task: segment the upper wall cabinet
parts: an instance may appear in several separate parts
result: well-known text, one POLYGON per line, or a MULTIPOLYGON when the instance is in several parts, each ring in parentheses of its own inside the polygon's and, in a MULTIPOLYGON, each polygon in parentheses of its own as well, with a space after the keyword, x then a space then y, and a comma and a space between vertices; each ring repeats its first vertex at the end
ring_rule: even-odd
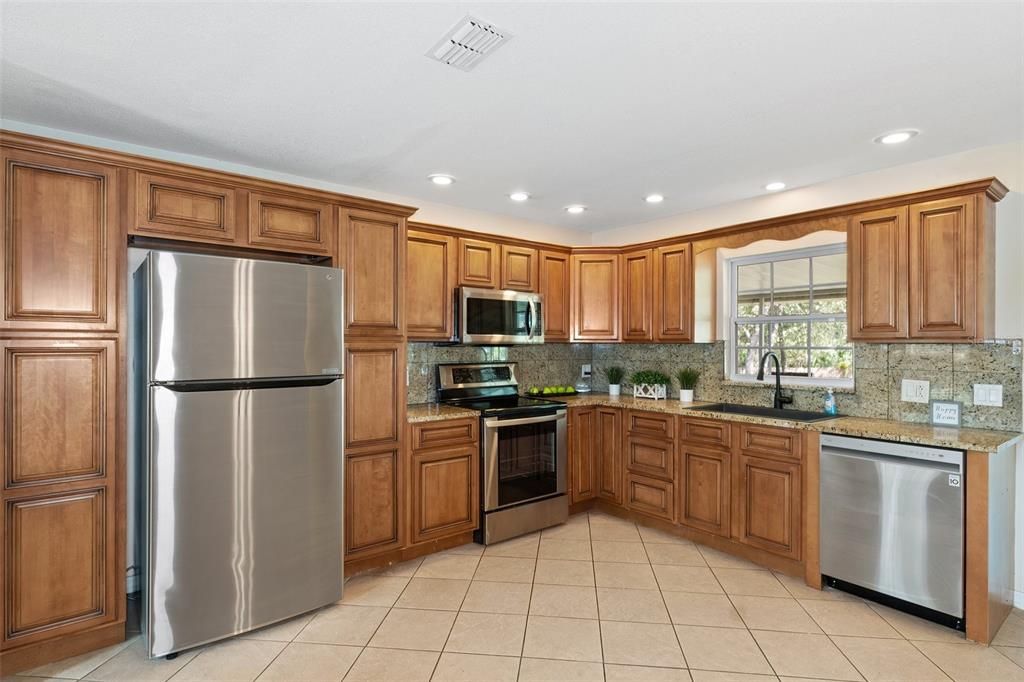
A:
POLYGON ((269 247, 284 251, 292 250, 314 253, 330 254, 334 229, 334 209, 331 203, 283 194, 250 191, 248 201, 248 237, 250 246, 269 247))
POLYGON ((570 287, 570 254, 566 252, 544 250, 540 252, 539 291, 542 296, 545 342, 568 342, 570 338, 570 310, 571 306, 570 287))
POLYGON ((538 249, 505 244, 501 244, 500 248, 501 264, 501 288, 523 291, 534 292, 538 290, 538 249))
POLYGON ((572 341, 616 341, 620 339, 619 290, 619 272, 620 256, 616 253, 581 253, 571 255, 572 341))
POLYGON ((207 242, 223 242, 230 243, 235 241, 239 200, 237 195, 244 194, 235 188, 202 180, 140 172, 135 175, 135 219, 129 231, 134 234, 159 236, 207 242))
POLYGON ((2 290, 2 329, 47 330, 115 330, 118 323, 117 298, 118 267, 123 251, 119 217, 118 170, 110 165, 15 149, 3 149, 3 233, 0 245, 5 274, 2 290))
POLYGON ((621 295, 622 339, 626 341, 651 341, 653 337, 653 289, 652 285, 653 253, 651 248, 624 253, 621 260, 622 272, 621 295))
POLYGON ((458 258, 459 284, 463 286, 486 288, 497 288, 499 281, 499 245, 493 242, 459 237, 458 242, 459 253, 458 258))
POLYGON ((980 194, 948 198, 860 214, 851 217, 848 228, 849 335, 852 340, 881 341, 971 341, 989 338, 994 334, 994 204, 988 195, 980 194))
POLYGON ((654 251, 654 313, 655 325, 654 336, 656 341, 665 342, 689 342, 693 340, 694 331, 694 297, 692 255, 692 248, 689 242, 675 245, 659 247, 654 251))
POLYGON ((457 275, 457 265, 455 255, 456 239, 446 235, 419 230, 409 229, 407 233, 406 306, 406 335, 413 340, 428 340, 447 341, 453 337, 453 306, 457 275))
POLYGON ((405 254, 406 240, 405 219, 391 214, 351 209, 340 209, 340 244, 338 264, 345 269, 346 332, 352 336, 399 337, 404 334, 402 314, 405 285, 405 254))

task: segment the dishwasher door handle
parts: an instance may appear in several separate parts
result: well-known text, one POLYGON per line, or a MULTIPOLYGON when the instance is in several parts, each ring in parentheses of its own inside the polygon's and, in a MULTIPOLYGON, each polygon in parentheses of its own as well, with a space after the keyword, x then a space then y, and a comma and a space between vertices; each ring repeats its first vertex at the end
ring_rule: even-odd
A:
POLYGON ((920 459, 881 453, 868 453, 863 451, 832 447, 823 447, 821 453, 823 457, 830 456, 835 456, 861 460, 869 462, 876 462, 941 471, 946 471, 950 473, 962 473, 962 464, 953 462, 939 461, 928 459, 920 459))

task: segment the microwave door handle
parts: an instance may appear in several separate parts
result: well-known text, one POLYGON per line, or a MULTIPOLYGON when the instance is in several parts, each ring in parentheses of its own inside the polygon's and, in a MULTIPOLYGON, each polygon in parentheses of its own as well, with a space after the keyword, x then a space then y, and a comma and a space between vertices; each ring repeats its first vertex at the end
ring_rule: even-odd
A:
POLYGON ((533 327, 534 309, 534 305, 532 300, 527 302, 527 337, 532 339, 533 335, 533 327))

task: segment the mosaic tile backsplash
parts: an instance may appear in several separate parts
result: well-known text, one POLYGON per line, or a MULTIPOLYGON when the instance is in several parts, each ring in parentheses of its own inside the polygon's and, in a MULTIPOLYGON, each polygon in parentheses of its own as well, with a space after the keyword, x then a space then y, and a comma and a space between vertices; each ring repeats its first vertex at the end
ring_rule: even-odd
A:
MULTIPOLYGON (((900 401, 901 380, 905 379, 929 380, 932 399, 955 399, 963 404, 962 425, 970 427, 1018 431, 1022 429, 1022 356, 1011 343, 987 343, 979 344, 855 344, 855 389, 835 393, 841 414, 924 423, 928 421, 928 405, 900 401), (1003 385, 1003 407, 973 406, 973 383, 999 384, 1003 385)), ((579 376, 581 364, 591 363, 595 370, 592 385, 595 391, 607 391, 607 381, 600 370, 613 365, 624 367, 627 376, 640 369, 656 369, 671 376, 679 369, 689 365, 702 371, 695 398, 705 401, 771 405, 772 389, 770 382, 752 386, 724 380, 725 342, 706 344, 551 344, 497 348, 409 344, 408 357, 410 372, 409 403, 428 402, 435 399, 434 365, 439 362, 517 361, 521 385, 573 384, 579 376)), ((795 409, 818 410, 823 408, 825 389, 798 386, 793 392, 795 409)), ((673 399, 678 394, 673 386, 673 399)))

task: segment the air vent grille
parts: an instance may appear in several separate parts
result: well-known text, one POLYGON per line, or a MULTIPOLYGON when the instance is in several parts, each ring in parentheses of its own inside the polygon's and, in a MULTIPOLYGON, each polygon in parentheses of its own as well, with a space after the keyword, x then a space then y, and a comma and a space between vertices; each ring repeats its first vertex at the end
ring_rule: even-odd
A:
POLYGON ((511 38, 510 34, 492 25, 471 16, 466 16, 441 40, 428 52, 426 56, 464 71, 469 71, 476 67, 482 60, 511 38))

